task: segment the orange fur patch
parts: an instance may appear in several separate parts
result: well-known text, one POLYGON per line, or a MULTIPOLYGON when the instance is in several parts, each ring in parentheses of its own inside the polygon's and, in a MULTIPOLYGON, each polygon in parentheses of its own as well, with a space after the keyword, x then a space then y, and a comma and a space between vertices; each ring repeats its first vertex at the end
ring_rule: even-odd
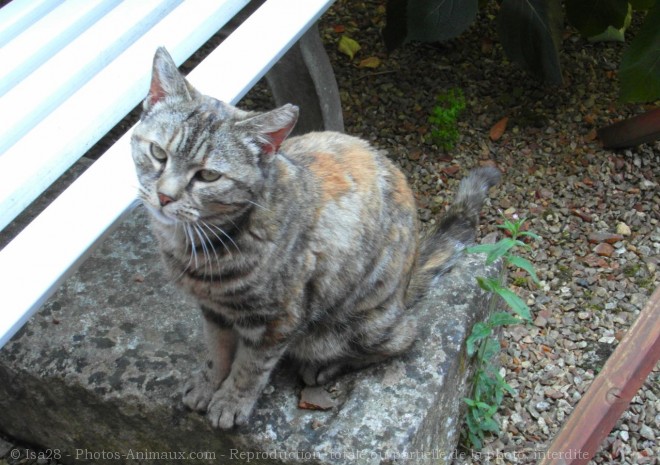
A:
POLYGON ((400 171, 396 170, 393 173, 393 198, 398 204, 413 210, 416 208, 413 194, 404 175, 400 171))
POLYGON ((342 153, 342 156, 345 168, 357 185, 358 191, 363 192, 366 190, 372 190, 376 184, 377 169, 375 161, 372 155, 363 151, 362 148, 357 147, 342 153))
POLYGON ((331 199, 336 200, 345 194, 350 191, 350 182, 344 174, 345 169, 336 157, 327 153, 315 153, 314 159, 309 168, 320 181, 320 185, 322 192, 323 200, 326 201, 331 199))

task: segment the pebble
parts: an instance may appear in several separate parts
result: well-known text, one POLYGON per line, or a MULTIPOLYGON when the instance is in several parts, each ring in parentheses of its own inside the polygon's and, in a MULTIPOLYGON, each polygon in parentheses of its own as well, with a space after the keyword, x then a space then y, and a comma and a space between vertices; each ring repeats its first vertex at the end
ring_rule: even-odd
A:
POLYGON ((546 411, 550 408, 550 404, 549 403, 545 401, 541 401, 536 404, 536 410, 540 412, 542 412, 546 411))
POLYGON ((629 226, 625 223, 621 222, 616 225, 616 229, 617 233, 623 236, 630 236, 631 234, 631 230, 629 226))
POLYGON ((639 434, 644 438, 653 441, 659 439, 650 427, 646 425, 642 425, 639 430, 639 434))
POLYGON ((611 257, 615 250, 613 246, 605 242, 599 244, 594 248, 594 252, 598 255, 600 256, 611 257))

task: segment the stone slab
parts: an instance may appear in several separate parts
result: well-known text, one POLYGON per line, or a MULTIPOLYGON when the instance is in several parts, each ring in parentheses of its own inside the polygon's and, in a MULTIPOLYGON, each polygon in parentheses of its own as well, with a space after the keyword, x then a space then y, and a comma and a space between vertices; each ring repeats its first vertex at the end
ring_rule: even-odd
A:
POLYGON ((302 383, 284 360, 258 403, 248 426, 228 432, 213 430, 204 417, 186 410, 181 404, 181 388, 202 357, 201 316, 195 304, 181 295, 165 278, 145 213, 140 207, 111 235, 11 341, 0 352, 0 432, 33 445, 59 450, 63 464, 171 463, 183 453, 186 463, 226 463, 311 464, 448 463, 457 440, 461 399, 465 394, 469 363, 463 346, 467 330, 488 311, 490 297, 475 285, 474 276, 496 274, 496 267, 485 268, 481 256, 468 256, 440 281, 431 295, 413 310, 419 314, 421 332, 419 341, 407 355, 342 377, 326 387, 339 405, 325 412, 297 408, 302 383))

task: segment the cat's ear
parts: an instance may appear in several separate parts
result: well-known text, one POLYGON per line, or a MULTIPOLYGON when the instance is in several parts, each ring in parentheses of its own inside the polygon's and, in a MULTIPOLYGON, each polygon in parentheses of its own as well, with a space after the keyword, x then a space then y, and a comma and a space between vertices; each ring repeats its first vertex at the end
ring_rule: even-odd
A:
POLYGON ((281 145, 294 128, 298 118, 299 110, 297 106, 289 104, 271 111, 257 115, 236 123, 236 127, 245 129, 253 136, 255 141, 259 146, 266 159, 271 159, 274 154, 278 151, 281 145))
POLYGON ((169 96, 176 96, 181 97, 187 100, 191 100, 196 97, 198 93, 185 79, 178 70, 176 65, 170 55, 164 47, 159 47, 156 52, 154 57, 152 71, 152 78, 148 94, 143 103, 143 107, 145 111, 150 109, 154 105, 169 96))

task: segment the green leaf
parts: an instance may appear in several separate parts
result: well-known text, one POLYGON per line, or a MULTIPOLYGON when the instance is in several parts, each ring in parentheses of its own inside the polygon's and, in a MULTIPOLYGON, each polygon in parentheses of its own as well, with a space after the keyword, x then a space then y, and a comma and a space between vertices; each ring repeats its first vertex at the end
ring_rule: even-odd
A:
POLYGON ((482 443, 481 439, 477 437, 478 436, 471 431, 468 434, 469 439, 475 449, 478 450, 482 449, 482 443))
POLYGON ((616 30, 623 28, 628 11, 628 0, 566 0, 565 4, 567 19, 580 33, 585 38, 596 36, 604 32, 611 26, 616 30))
POLYGON ((644 102, 657 100, 660 96, 660 26, 660 2, 656 2, 652 9, 648 12, 645 21, 637 35, 623 55, 619 72, 620 84, 620 97, 623 101, 632 102, 644 102))
POLYGON ((606 30, 602 33, 588 38, 590 42, 625 42, 625 31, 630 25, 632 18, 632 8, 630 4, 628 4, 628 12, 626 17, 624 21, 624 25, 620 28, 616 28, 612 26, 608 26, 606 30))
POLYGON ((507 253, 511 249, 517 245, 520 245, 519 241, 517 241, 511 238, 504 238, 497 242, 498 243, 493 244, 494 246, 488 254, 486 260, 486 264, 490 264, 507 253))
POLYGON ((498 405, 492 405, 491 408, 484 414, 488 417, 492 417, 497 411, 499 407, 498 405))
POLYGON ((491 407, 492 406, 484 402, 478 402, 474 405, 481 411, 488 411, 491 407))
POLYGON ((476 402, 473 400, 469 398, 463 398, 463 400, 468 406, 473 407, 476 405, 476 402))
POLYGON ((523 321, 519 318, 514 316, 507 312, 497 312, 490 315, 488 319, 488 323, 491 327, 520 324, 523 321))
POLYGON ((538 235, 530 231, 523 231, 519 233, 518 232, 518 236, 525 236, 530 237, 536 240, 541 240, 541 236, 538 235))
POLYGON ((494 244, 483 244, 472 246, 471 246, 466 249, 468 253, 484 253, 488 254, 489 253, 497 248, 497 243, 492 243, 494 244))
POLYGON ((517 63, 533 75, 549 83, 559 85, 563 84, 558 48, 561 41, 561 25, 562 21, 561 2, 554 0, 503 0, 497 19, 499 36, 504 50, 509 59, 517 63))
POLYGON ((500 352, 501 348, 499 342, 495 339, 487 339, 482 343, 485 344, 483 355, 483 360, 491 360, 494 356, 500 352))
POLYGON ((509 220, 505 218, 504 223, 504 224, 496 226, 501 229, 503 229, 508 231, 513 235, 511 236, 515 236, 519 229, 520 225, 519 223, 514 223, 509 220))
POLYGON ((498 423, 494 420, 491 418, 486 418, 488 419, 484 419, 480 426, 484 431, 492 432, 496 432, 499 431, 500 427, 498 423))
POLYGON ((342 35, 339 40, 338 46, 338 50, 346 55, 351 59, 353 59, 355 55, 361 48, 358 42, 351 38, 346 35, 342 35))
POLYGON ((477 281, 480 287, 484 290, 488 292, 496 292, 496 288, 497 289, 501 287, 496 279, 492 278, 476 277, 477 281))
POLYGON ((407 40, 417 40, 429 42, 448 40, 458 36, 474 22, 478 9, 478 0, 408 0, 407 11, 407 40))
POLYGON ((507 261, 514 266, 522 269, 528 273, 536 284, 540 284, 539 279, 535 271, 533 264, 527 260, 521 257, 512 255, 507 258, 507 261))
POLYGON ((470 334, 466 341, 467 345, 467 351, 469 357, 475 354, 477 350, 477 346, 478 342, 491 335, 492 329, 482 322, 479 322, 474 325, 470 334))
POLYGON ((509 306, 515 313, 525 320, 530 321, 531 319, 531 314, 528 306, 523 302, 521 298, 517 296, 514 292, 508 289, 504 288, 495 289, 495 292, 502 297, 502 298, 509 306))

